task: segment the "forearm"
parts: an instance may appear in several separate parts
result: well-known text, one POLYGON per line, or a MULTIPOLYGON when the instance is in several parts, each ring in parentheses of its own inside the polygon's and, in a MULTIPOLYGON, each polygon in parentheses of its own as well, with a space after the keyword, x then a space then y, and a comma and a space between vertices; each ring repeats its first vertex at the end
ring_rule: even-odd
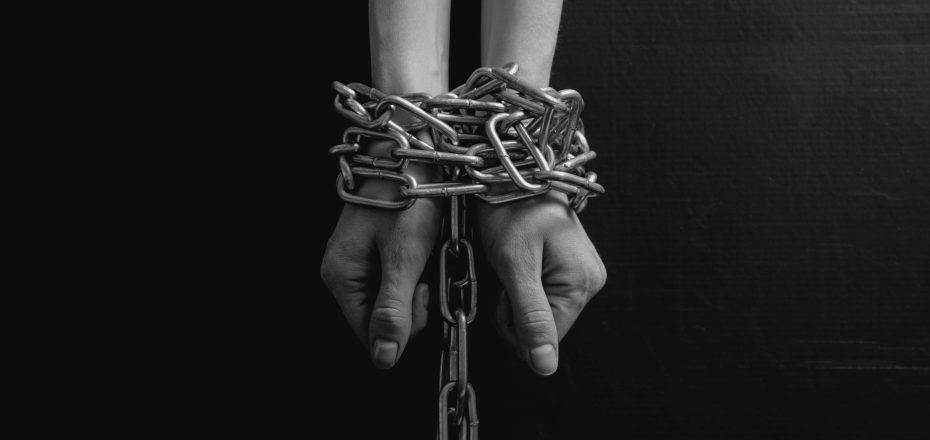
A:
MULTIPOLYGON (((433 95, 446 91, 448 87, 449 14, 452 0, 370 0, 369 5, 369 31, 373 87, 391 95, 423 92, 433 95)), ((369 181, 360 188, 362 194, 373 194, 383 197, 396 194, 395 184, 379 180, 369 181)), ((404 171, 422 183, 437 179, 436 168, 412 162, 404 171)), ((397 147, 392 141, 376 141, 369 145, 369 154, 381 157, 390 157, 390 149, 397 147)), ((393 115, 392 120, 403 125, 413 121, 413 116, 399 108, 393 115)), ((424 129, 416 135, 426 143, 432 144, 424 129)))
POLYGON ((389 94, 398 94, 420 92, 435 94, 448 90, 448 68, 449 16, 452 0, 371 0, 369 4, 369 28, 373 86, 389 94))
POLYGON ((548 85, 552 63, 555 51, 562 7, 562 0, 482 0, 482 37, 481 42, 482 64, 486 66, 499 67, 508 62, 517 62, 519 66, 518 77, 540 88, 548 85))

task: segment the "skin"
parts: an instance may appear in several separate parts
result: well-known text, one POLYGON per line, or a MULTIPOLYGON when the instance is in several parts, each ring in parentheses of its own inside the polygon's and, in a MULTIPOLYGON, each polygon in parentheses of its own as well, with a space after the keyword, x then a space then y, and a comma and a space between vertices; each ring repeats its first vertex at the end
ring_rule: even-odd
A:
MULTIPOLYGON (((607 276, 602 261, 563 193, 551 192, 544 195, 502 205, 476 204, 477 231, 486 255, 506 290, 494 316, 501 334, 538 375, 551 375, 558 368, 558 345, 587 303, 603 286, 607 276)), ((328 244, 320 274, 338 301, 351 328, 370 352, 375 367, 390 368, 399 360, 408 341, 426 325, 429 290, 420 280, 430 252, 437 239, 442 216, 440 200, 420 199, 408 211, 386 211, 346 204, 328 244)), ((447 90, 449 0, 380 0, 369 2, 369 13, 374 87, 392 94, 416 92, 439 93, 447 90)), ((515 60, 520 67, 519 77, 539 87, 547 85, 554 54, 562 1, 508 0, 482 3, 482 57, 484 66, 500 66, 515 60)), ((397 197, 397 185, 370 179, 359 184, 359 195, 390 199, 397 197)), ((406 171, 420 182, 438 181, 437 171, 426 165, 411 164, 406 171)), ((386 156, 391 144, 372 143, 371 154, 386 156)), ((394 118, 402 123, 410 116, 399 113, 394 118)), ((431 142, 425 132, 419 138, 431 142)))

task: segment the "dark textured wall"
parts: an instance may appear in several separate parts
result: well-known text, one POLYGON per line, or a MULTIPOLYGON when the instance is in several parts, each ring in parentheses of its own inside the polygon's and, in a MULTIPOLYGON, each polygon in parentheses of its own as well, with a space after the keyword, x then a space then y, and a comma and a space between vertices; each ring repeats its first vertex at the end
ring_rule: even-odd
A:
MULTIPOLYGON (((552 83, 557 88, 577 88, 587 100, 584 118, 590 143, 600 156, 593 166, 610 192, 592 202, 581 218, 610 270, 608 283, 563 342, 560 372, 548 379, 535 378, 517 362, 480 317, 471 348, 483 438, 902 438, 930 432, 926 409, 930 404, 930 226, 930 3, 923 1, 790 0, 768 1, 603 0, 566 2, 552 83)), ((347 430, 347 439, 380 432, 429 437, 433 430, 438 335, 435 321, 393 372, 374 371, 332 301, 327 301, 321 325, 329 329, 317 344, 333 355, 319 361, 324 374, 325 424, 347 430)), ((471 2, 455 2, 453 79, 460 82, 477 64, 478 12, 471 2)), ((367 34, 339 37, 324 53, 334 62, 333 79, 368 81, 367 34)), ((324 240, 337 219, 339 202, 333 193, 319 234, 324 240)), ((364 3, 337 5, 341 14, 364 26, 364 3)), ((330 115, 325 128, 335 144, 345 123, 330 115)), ((330 188, 336 165, 318 182, 330 188)), ((315 279, 313 295, 329 295, 315 279)), ((313 105, 329 113, 330 100, 313 105)), ((325 83, 313 89, 330 97, 325 83)), ((493 295, 486 290, 481 301, 493 303, 493 295)))

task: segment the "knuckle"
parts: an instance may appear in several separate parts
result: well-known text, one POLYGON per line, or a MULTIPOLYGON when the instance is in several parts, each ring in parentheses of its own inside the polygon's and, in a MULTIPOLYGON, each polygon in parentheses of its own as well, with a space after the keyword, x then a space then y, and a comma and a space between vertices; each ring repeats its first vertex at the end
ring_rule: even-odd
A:
POLYGON ((584 308, 590 295, 583 291, 579 290, 574 290, 566 296, 559 298, 565 308, 574 311, 579 311, 584 308))
POLYGON ((588 280, 588 289, 591 294, 595 294, 601 290, 605 286, 607 278, 607 272, 605 267, 603 263, 598 258, 598 263, 596 269, 593 273, 589 275, 588 280))
POLYGON ((333 236, 328 240, 320 269, 320 275, 325 284, 331 289, 337 287, 343 283, 346 277, 345 271, 342 270, 342 266, 339 262, 340 247, 333 236))
POLYGON ((320 276, 324 284, 335 294, 339 292, 357 292, 366 286, 365 278, 368 270, 366 263, 360 261, 356 258, 352 258, 354 251, 351 244, 337 240, 332 237, 328 243, 319 270, 320 276))
POLYGON ((598 264, 587 265, 566 270, 563 274, 561 279, 568 288, 563 296, 567 306, 580 308, 584 306, 590 298, 597 294, 604 286, 606 282, 606 270, 599 261, 598 264))
POLYGON ((403 310, 395 305, 389 303, 379 305, 372 309, 371 319, 372 325, 379 325, 389 327, 402 327, 409 324, 410 318, 403 310))
POLYGON ((324 259, 320 267, 320 276, 326 286, 332 290, 333 289, 345 283, 345 279, 344 272, 340 269, 340 265, 335 262, 334 259, 327 255, 324 259))
POLYGON ((566 270, 562 275, 562 280, 569 286, 571 291, 586 291, 590 290, 594 283, 595 270, 585 266, 578 266, 566 270))
POLYGON ((345 246, 342 242, 343 240, 339 239, 338 234, 334 234, 329 237, 326 243, 325 249, 324 258, 330 258, 340 253, 345 246))
POLYGON ((365 282, 360 279, 360 274, 354 271, 345 264, 341 263, 339 259, 333 258, 326 258, 321 265, 320 270, 320 276, 325 286, 336 296, 345 293, 357 292, 365 288, 365 282))
POLYGON ((586 297, 591 297, 600 291, 606 283, 607 275, 605 267, 600 259, 596 258, 592 264, 585 265, 583 270, 576 271, 572 281, 573 287, 583 292, 586 297))
POLYGON ((554 323, 551 313, 545 310, 527 310, 529 311, 522 312, 516 322, 525 330, 533 334, 542 334, 548 332, 554 323))

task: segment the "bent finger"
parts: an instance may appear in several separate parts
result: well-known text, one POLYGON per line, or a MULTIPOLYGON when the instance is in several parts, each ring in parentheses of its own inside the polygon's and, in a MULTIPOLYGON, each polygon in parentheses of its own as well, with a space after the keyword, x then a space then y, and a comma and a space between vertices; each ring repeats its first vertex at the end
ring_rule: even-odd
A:
POLYGON ((356 248, 353 252, 333 251, 327 253, 320 268, 320 274, 324 283, 333 295, 348 324, 363 346, 368 347, 368 324, 375 288, 369 283, 372 277, 370 259, 367 248, 356 248))
POLYGON ((413 329, 413 308, 414 293, 426 262, 427 255, 408 243, 393 241, 381 247, 382 272, 380 289, 372 307, 368 330, 372 360, 377 367, 384 369, 391 368, 401 356, 413 329))
POLYGON ((420 282, 415 288, 412 307, 413 318, 413 322, 411 330, 410 338, 412 338, 425 328, 427 324, 429 297, 429 288, 426 283, 420 282))
POLYGON ((511 304, 518 345, 534 371, 541 375, 550 375, 556 371, 558 364, 558 334, 552 312, 540 279, 535 276, 511 276, 502 280, 511 304))

